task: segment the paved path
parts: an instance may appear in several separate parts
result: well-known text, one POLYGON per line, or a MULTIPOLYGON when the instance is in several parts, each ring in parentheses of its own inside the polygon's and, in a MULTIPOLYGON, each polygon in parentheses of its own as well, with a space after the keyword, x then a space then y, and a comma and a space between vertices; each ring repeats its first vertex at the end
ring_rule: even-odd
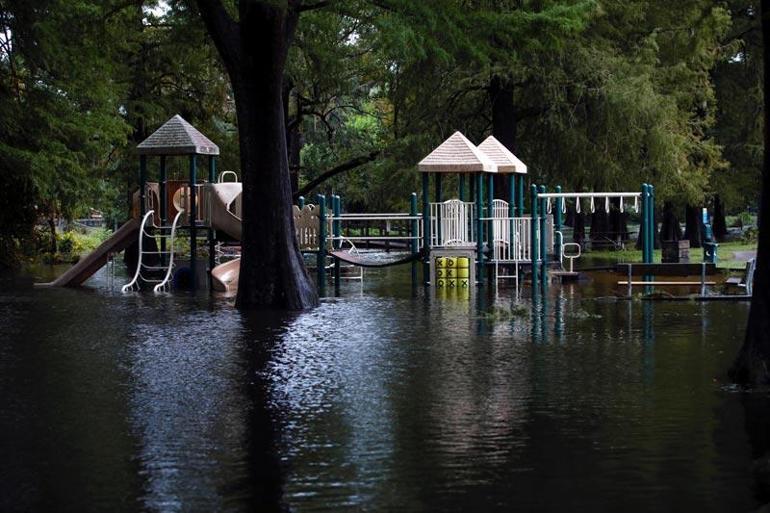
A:
POLYGON ((745 262, 751 259, 756 257, 758 251, 754 250, 747 251, 732 251, 735 260, 739 261, 743 261, 745 262))

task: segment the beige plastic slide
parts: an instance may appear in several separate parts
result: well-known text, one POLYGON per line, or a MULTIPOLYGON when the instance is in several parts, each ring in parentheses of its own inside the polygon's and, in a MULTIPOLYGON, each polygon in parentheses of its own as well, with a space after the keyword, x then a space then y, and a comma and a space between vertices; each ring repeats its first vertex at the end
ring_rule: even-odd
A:
POLYGON ((224 183, 209 184, 211 191, 209 198, 211 202, 211 225, 215 230, 220 230, 236 240, 241 240, 241 220, 238 205, 232 205, 240 195, 242 190, 242 184, 239 182, 224 182, 224 183))
MULTIPOLYGON (((241 193, 243 185, 239 182, 225 182, 209 185, 211 192, 209 197, 211 202, 210 219, 211 225, 214 229, 222 231, 237 240, 241 240, 241 222, 239 204, 233 205, 241 193)), ((215 290, 231 294, 237 290, 240 267, 240 258, 216 266, 211 272, 212 286, 215 290)))
POLYGON ((133 242, 137 240, 140 224, 139 220, 131 219, 120 227, 111 237, 52 282, 34 284, 38 286, 79 286, 99 269, 107 263, 109 255, 117 253, 124 250, 133 242))
POLYGON ((240 258, 238 258, 219 265, 214 268, 211 273, 212 282, 212 286, 214 290, 227 293, 232 293, 236 291, 238 286, 239 273, 240 269, 240 258))

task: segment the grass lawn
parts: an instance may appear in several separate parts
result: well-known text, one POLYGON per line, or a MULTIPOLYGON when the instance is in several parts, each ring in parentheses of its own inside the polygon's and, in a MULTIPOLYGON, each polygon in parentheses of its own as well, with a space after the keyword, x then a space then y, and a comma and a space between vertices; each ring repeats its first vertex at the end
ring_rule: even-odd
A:
MULTIPOLYGON (((719 244, 717 268, 743 270, 745 267, 745 261, 735 259, 734 251, 752 251, 756 250, 757 246, 756 242, 751 243, 747 243, 740 241, 732 241, 719 244)), ((607 250, 593 251, 584 254, 588 257, 602 259, 614 259, 620 262, 642 262, 642 254, 641 250, 629 249, 618 251, 607 250)), ((702 258, 702 248, 692 248, 690 251, 692 262, 700 262, 702 258)), ((654 262, 661 262, 661 250, 654 250, 654 262)), ((633 241, 628 244, 633 245, 633 241)))

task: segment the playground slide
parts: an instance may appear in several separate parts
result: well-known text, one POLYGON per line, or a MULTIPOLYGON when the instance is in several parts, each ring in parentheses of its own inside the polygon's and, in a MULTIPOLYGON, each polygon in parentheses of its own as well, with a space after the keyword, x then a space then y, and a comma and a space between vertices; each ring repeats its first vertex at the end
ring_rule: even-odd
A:
POLYGON ((127 248, 129 245, 137 240, 138 233, 140 226, 140 221, 136 219, 131 219, 120 227, 110 238, 105 241, 91 253, 81 259, 81 260, 52 282, 35 284, 38 286, 77 286, 81 284, 103 266, 107 263, 109 254, 117 253, 127 248))
POLYGON ((240 257, 217 266, 211 271, 212 286, 214 290, 222 292, 232 292, 237 291, 240 267, 240 257))
POLYGON ((240 194, 242 190, 242 184, 238 182, 223 182, 225 183, 210 184, 212 194, 210 195, 211 207, 211 225, 214 229, 219 230, 236 240, 241 240, 241 218, 231 211, 231 206, 240 194))

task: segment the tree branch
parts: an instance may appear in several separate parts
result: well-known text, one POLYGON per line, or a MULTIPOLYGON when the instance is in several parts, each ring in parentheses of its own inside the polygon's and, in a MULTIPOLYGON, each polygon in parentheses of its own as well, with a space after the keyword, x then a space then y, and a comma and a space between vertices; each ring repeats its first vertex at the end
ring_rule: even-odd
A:
POLYGON ((326 7, 333 3, 329 0, 321 0, 317 2, 312 4, 304 4, 299 7, 297 11, 301 13, 307 11, 319 9, 326 7))
POLYGON ((230 16, 220 0, 196 0, 200 13, 205 25, 217 48, 223 60, 225 65, 232 76, 239 61, 241 56, 240 45, 240 25, 230 16))
POLYGON ((369 154, 359 156, 350 160, 322 173, 303 187, 294 195, 294 200, 299 196, 305 196, 319 185, 325 181, 341 173, 354 169, 372 161, 381 155, 382 151, 380 150, 370 152, 369 154))

